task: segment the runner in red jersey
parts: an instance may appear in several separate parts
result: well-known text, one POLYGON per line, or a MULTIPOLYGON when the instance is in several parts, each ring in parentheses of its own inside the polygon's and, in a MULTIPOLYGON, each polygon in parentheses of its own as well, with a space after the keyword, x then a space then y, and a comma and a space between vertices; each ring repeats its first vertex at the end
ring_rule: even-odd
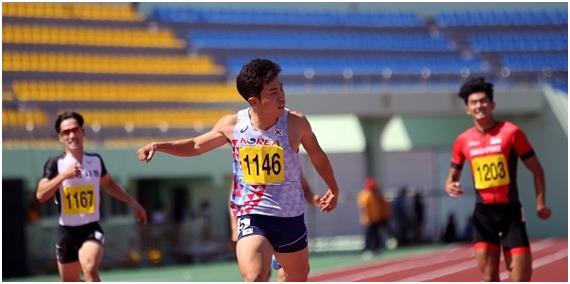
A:
POLYGON ((466 103, 466 113, 472 117, 474 126, 458 136, 453 146, 451 164, 445 187, 447 193, 452 197, 456 198, 464 192, 459 181, 463 164, 467 160, 470 164, 477 201, 474 212, 474 244, 478 265, 486 281, 499 281, 499 264, 501 243, 503 250, 507 268, 513 281, 530 281, 532 270, 532 261, 524 217, 519 199, 516 178, 517 158, 520 158, 533 175, 536 195, 536 208, 538 216, 542 219, 550 218, 551 212, 545 201, 545 183, 543 169, 524 133, 515 125, 507 121, 501 122, 494 119, 492 112, 495 106, 493 99, 493 85, 482 78, 467 81, 461 88, 459 95, 466 103))

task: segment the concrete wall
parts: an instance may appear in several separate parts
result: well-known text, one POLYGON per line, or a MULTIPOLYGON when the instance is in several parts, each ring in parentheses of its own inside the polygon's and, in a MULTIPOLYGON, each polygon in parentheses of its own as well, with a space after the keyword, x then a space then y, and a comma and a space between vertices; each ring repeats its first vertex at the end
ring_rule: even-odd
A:
POLYGON ((546 221, 539 220, 536 214, 535 203, 535 195, 532 176, 523 164, 519 162, 519 175, 520 197, 525 209, 526 216, 528 221, 528 227, 529 235, 536 237, 541 237, 555 235, 567 235, 568 231, 568 138, 552 111, 552 107, 547 107, 543 113, 536 117, 518 117, 511 120, 517 124, 524 130, 538 157, 544 169, 546 178, 547 204, 553 211, 552 218, 546 221))

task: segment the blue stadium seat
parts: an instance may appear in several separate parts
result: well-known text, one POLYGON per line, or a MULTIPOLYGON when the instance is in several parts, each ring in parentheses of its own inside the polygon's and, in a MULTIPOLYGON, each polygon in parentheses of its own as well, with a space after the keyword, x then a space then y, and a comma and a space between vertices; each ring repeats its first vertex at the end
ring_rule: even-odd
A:
POLYGON ((469 36, 469 42, 474 51, 479 52, 510 52, 515 51, 519 52, 532 51, 560 51, 567 50, 567 33, 558 32, 546 33, 539 32, 529 33, 511 33, 477 34, 469 36))
POLYGON ((191 48, 209 48, 226 49, 230 48, 251 49, 273 49, 318 50, 322 49, 331 50, 375 50, 398 51, 453 51, 448 41, 445 37, 434 38, 426 34, 421 33, 393 34, 365 32, 366 33, 330 32, 326 33, 313 31, 305 31, 301 32, 289 31, 267 30, 232 31, 213 29, 205 30, 193 29, 188 36, 191 48))
MULTIPOLYGON (((346 70, 351 69, 355 75, 380 75, 384 69, 390 69, 393 74, 412 75, 418 75, 423 68, 429 68, 432 74, 459 74, 462 68, 466 68, 473 73, 479 73, 488 71, 486 65, 482 63, 479 59, 464 60, 455 55, 441 55, 439 56, 385 56, 363 57, 330 57, 326 56, 322 57, 315 57, 303 56, 299 57, 291 56, 278 56, 273 58, 283 69, 282 74, 287 75, 303 75, 306 71, 310 70, 314 71, 316 75, 340 75, 346 70)), ((243 65, 251 59, 248 57, 230 57, 226 62, 227 69, 230 74, 238 74, 243 65)))
POLYGON ((567 25, 567 14, 560 11, 509 11, 491 10, 489 11, 459 12, 455 11, 451 12, 441 12, 436 15, 436 22, 439 27, 466 27, 489 26, 531 26, 554 25, 567 25))
POLYGON ((423 24, 414 13, 408 12, 378 13, 356 13, 334 12, 311 12, 289 11, 285 12, 272 10, 265 11, 261 10, 230 9, 224 10, 201 8, 187 8, 155 7, 151 13, 152 17, 159 21, 185 23, 206 23, 229 24, 284 25, 334 26, 382 27, 421 27, 423 24))
POLYGON ((566 71, 567 73, 568 59, 567 54, 509 54, 501 56, 501 62, 512 71, 531 72, 540 72, 545 70, 558 71, 566 71))

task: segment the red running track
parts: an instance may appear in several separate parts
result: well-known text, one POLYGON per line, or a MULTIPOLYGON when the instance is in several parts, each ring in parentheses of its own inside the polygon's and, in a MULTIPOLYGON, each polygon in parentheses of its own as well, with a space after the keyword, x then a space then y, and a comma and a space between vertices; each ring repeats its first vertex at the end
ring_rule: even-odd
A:
MULTIPOLYGON (((474 282, 481 281, 481 277, 475 261, 473 248, 469 245, 453 245, 448 248, 438 251, 405 258, 383 260, 365 265, 353 266, 325 271, 309 277, 309 281, 317 282, 321 281, 346 282, 364 281, 369 282, 390 282, 394 281, 415 282, 433 281, 444 282, 474 282)), ((549 238, 532 242, 531 247, 533 258, 533 272, 532 281, 553 282, 568 282, 568 255, 567 240, 549 238)), ((501 260, 501 281, 510 280, 504 266, 504 260, 501 260)))

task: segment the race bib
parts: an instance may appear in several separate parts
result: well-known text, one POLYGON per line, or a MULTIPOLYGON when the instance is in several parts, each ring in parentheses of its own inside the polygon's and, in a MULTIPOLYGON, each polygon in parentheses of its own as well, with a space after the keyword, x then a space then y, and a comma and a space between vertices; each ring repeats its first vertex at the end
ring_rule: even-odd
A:
POLYGON ((243 175, 244 181, 251 184, 269 184, 282 183, 284 180, 284 155, 283 148, 277 145, 257 145, 255 146, 244 146, 239 148, 239 154, 243 175))
POLYGON ((93 185, 74 185, 63 188, 64 195, 61 201, 63 208, 63 213, 66 215, 87 214, 91 214, 95 212, 95 194, 93 185))
POLYGON ((475 189, 480 190, 500 186, 507 185, 510 183, 510 179, 507 164, 505 158, 502 154, 496 154, 480 157, 474 158, 471 163, 473 168, 474 177, 475 183, 475 189))

